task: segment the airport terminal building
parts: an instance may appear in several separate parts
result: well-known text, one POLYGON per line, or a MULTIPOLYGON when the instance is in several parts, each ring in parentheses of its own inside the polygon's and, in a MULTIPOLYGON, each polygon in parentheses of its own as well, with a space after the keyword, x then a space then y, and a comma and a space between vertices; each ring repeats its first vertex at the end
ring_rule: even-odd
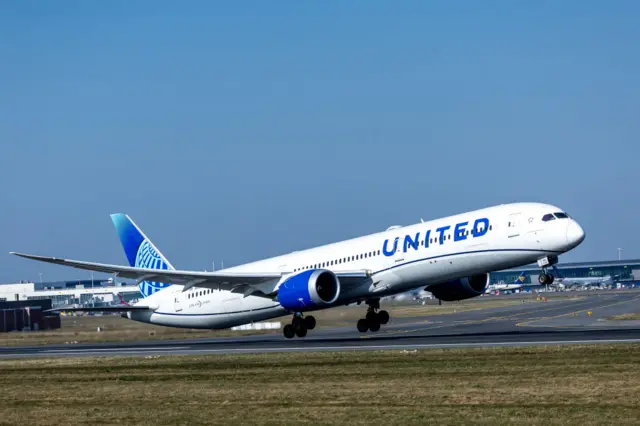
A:
MULTIPOLYGON (((617 282, 627 285, 636 285, 640 283, 640 259, 634 259, 630 260, 622 260, 591 262, 560 263, 556 266, 564 278, 594 278, 610 276, 617 282)), ((540 268, 535 264, 517 268, 491 273, 491 283, 513 283, 523 271, 527 273, 523 284, 537 284, 538 275, 540 274, 540 268)))
POLYGON ((33 301, 50 299, 53 307, 80 305, 103 306, 118 303, 120 299, 118 295, 128 303, 136 300, 141 296, 138 287, 128 284, 115 282, 111 279, 103 280, 95 280, 78 280, 47 282, 37 283, 24 281, 16 283, 0 284, 0 302, 33 301))

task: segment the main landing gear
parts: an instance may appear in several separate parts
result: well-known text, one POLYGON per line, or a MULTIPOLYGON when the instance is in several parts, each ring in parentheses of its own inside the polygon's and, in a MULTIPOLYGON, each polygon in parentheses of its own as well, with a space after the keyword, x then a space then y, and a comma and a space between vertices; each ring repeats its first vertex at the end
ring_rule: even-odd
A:
POLYGON ((306 337, 308 330, 313 330, 316 325, 316 321, 313 316, 309 316, 303 317, 301 313, 295 313, 291 323, 284 326, 283 332, 284 336, 289 339, 295 336, 302 337, 306 337))
POLYGON ((547 256, 537 261, 538 266, 542 269, 542 273, 538 277, 538 281, 540 285, 547 286, 552 284, 555 279, 554 275, 548 272, 548 268, 553 266, 558 263, 558 256, 547 256))
POLYGON ((358 332, 364 333, 368 331, 377 332, 381 326, 387 324, 390 318, 388 312, 384 310, 380 310, 379 299, 372 299, 365 301, 369 306, 367 310, 366 318, 358 320, 357 325, 358 332))

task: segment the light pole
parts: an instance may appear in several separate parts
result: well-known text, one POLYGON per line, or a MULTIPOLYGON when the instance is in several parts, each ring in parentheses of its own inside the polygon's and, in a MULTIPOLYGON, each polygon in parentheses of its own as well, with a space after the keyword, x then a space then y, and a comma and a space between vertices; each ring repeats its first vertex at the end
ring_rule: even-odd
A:
POLYGON ((621 260, 621 251, 624 249, 620 248, 617 248, 618 254, 618 260, 621 260))

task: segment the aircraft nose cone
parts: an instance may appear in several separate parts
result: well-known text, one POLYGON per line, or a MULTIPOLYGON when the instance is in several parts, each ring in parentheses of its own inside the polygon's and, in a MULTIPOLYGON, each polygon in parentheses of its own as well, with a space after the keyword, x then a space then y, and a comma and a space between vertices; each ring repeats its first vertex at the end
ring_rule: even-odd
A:
POLYGON ((574 247, 578 245, 583 241, 585 237, 585 233, 581 226, 576 222, 572 220, 567 227, 567 231, 566 236, 568 244, 574 247))

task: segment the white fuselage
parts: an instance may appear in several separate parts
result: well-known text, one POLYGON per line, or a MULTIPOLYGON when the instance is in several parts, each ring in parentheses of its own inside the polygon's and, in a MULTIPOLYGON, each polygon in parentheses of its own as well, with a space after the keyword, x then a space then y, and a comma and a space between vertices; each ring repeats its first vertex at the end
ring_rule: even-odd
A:
MULTIPOLYGON (((485 273, 529 264, 545 256, 561 254, 577 246, 584 238, 584 232, 573 219, 542 221, 543 215, 563 211, 556 206, 534 203, 514 203, 479 210, 404 227, 246 264, 226 269, 235 272, 256 272, 275 271, 292 274, 309 269, 327 269, 336 272, 369 270, 372 278, 347 291, 341 290, 339 300, 332 306, 339 306, 367 299, 391 295, 476 274, 485 273), (474 223, 478 223, 478 230, 472 233, 474 223)), ((242 295, 221 290, 198 288, 183 292, 183 287, 174 285, 150 296, 138 303, 142 305, 151 303, 158 307, 154 312, 132 312, 128 314, 130 319, 170 326, 197 328, 224 328, 278 317, 290 313, 275 301, 262 297, 242 295)))

